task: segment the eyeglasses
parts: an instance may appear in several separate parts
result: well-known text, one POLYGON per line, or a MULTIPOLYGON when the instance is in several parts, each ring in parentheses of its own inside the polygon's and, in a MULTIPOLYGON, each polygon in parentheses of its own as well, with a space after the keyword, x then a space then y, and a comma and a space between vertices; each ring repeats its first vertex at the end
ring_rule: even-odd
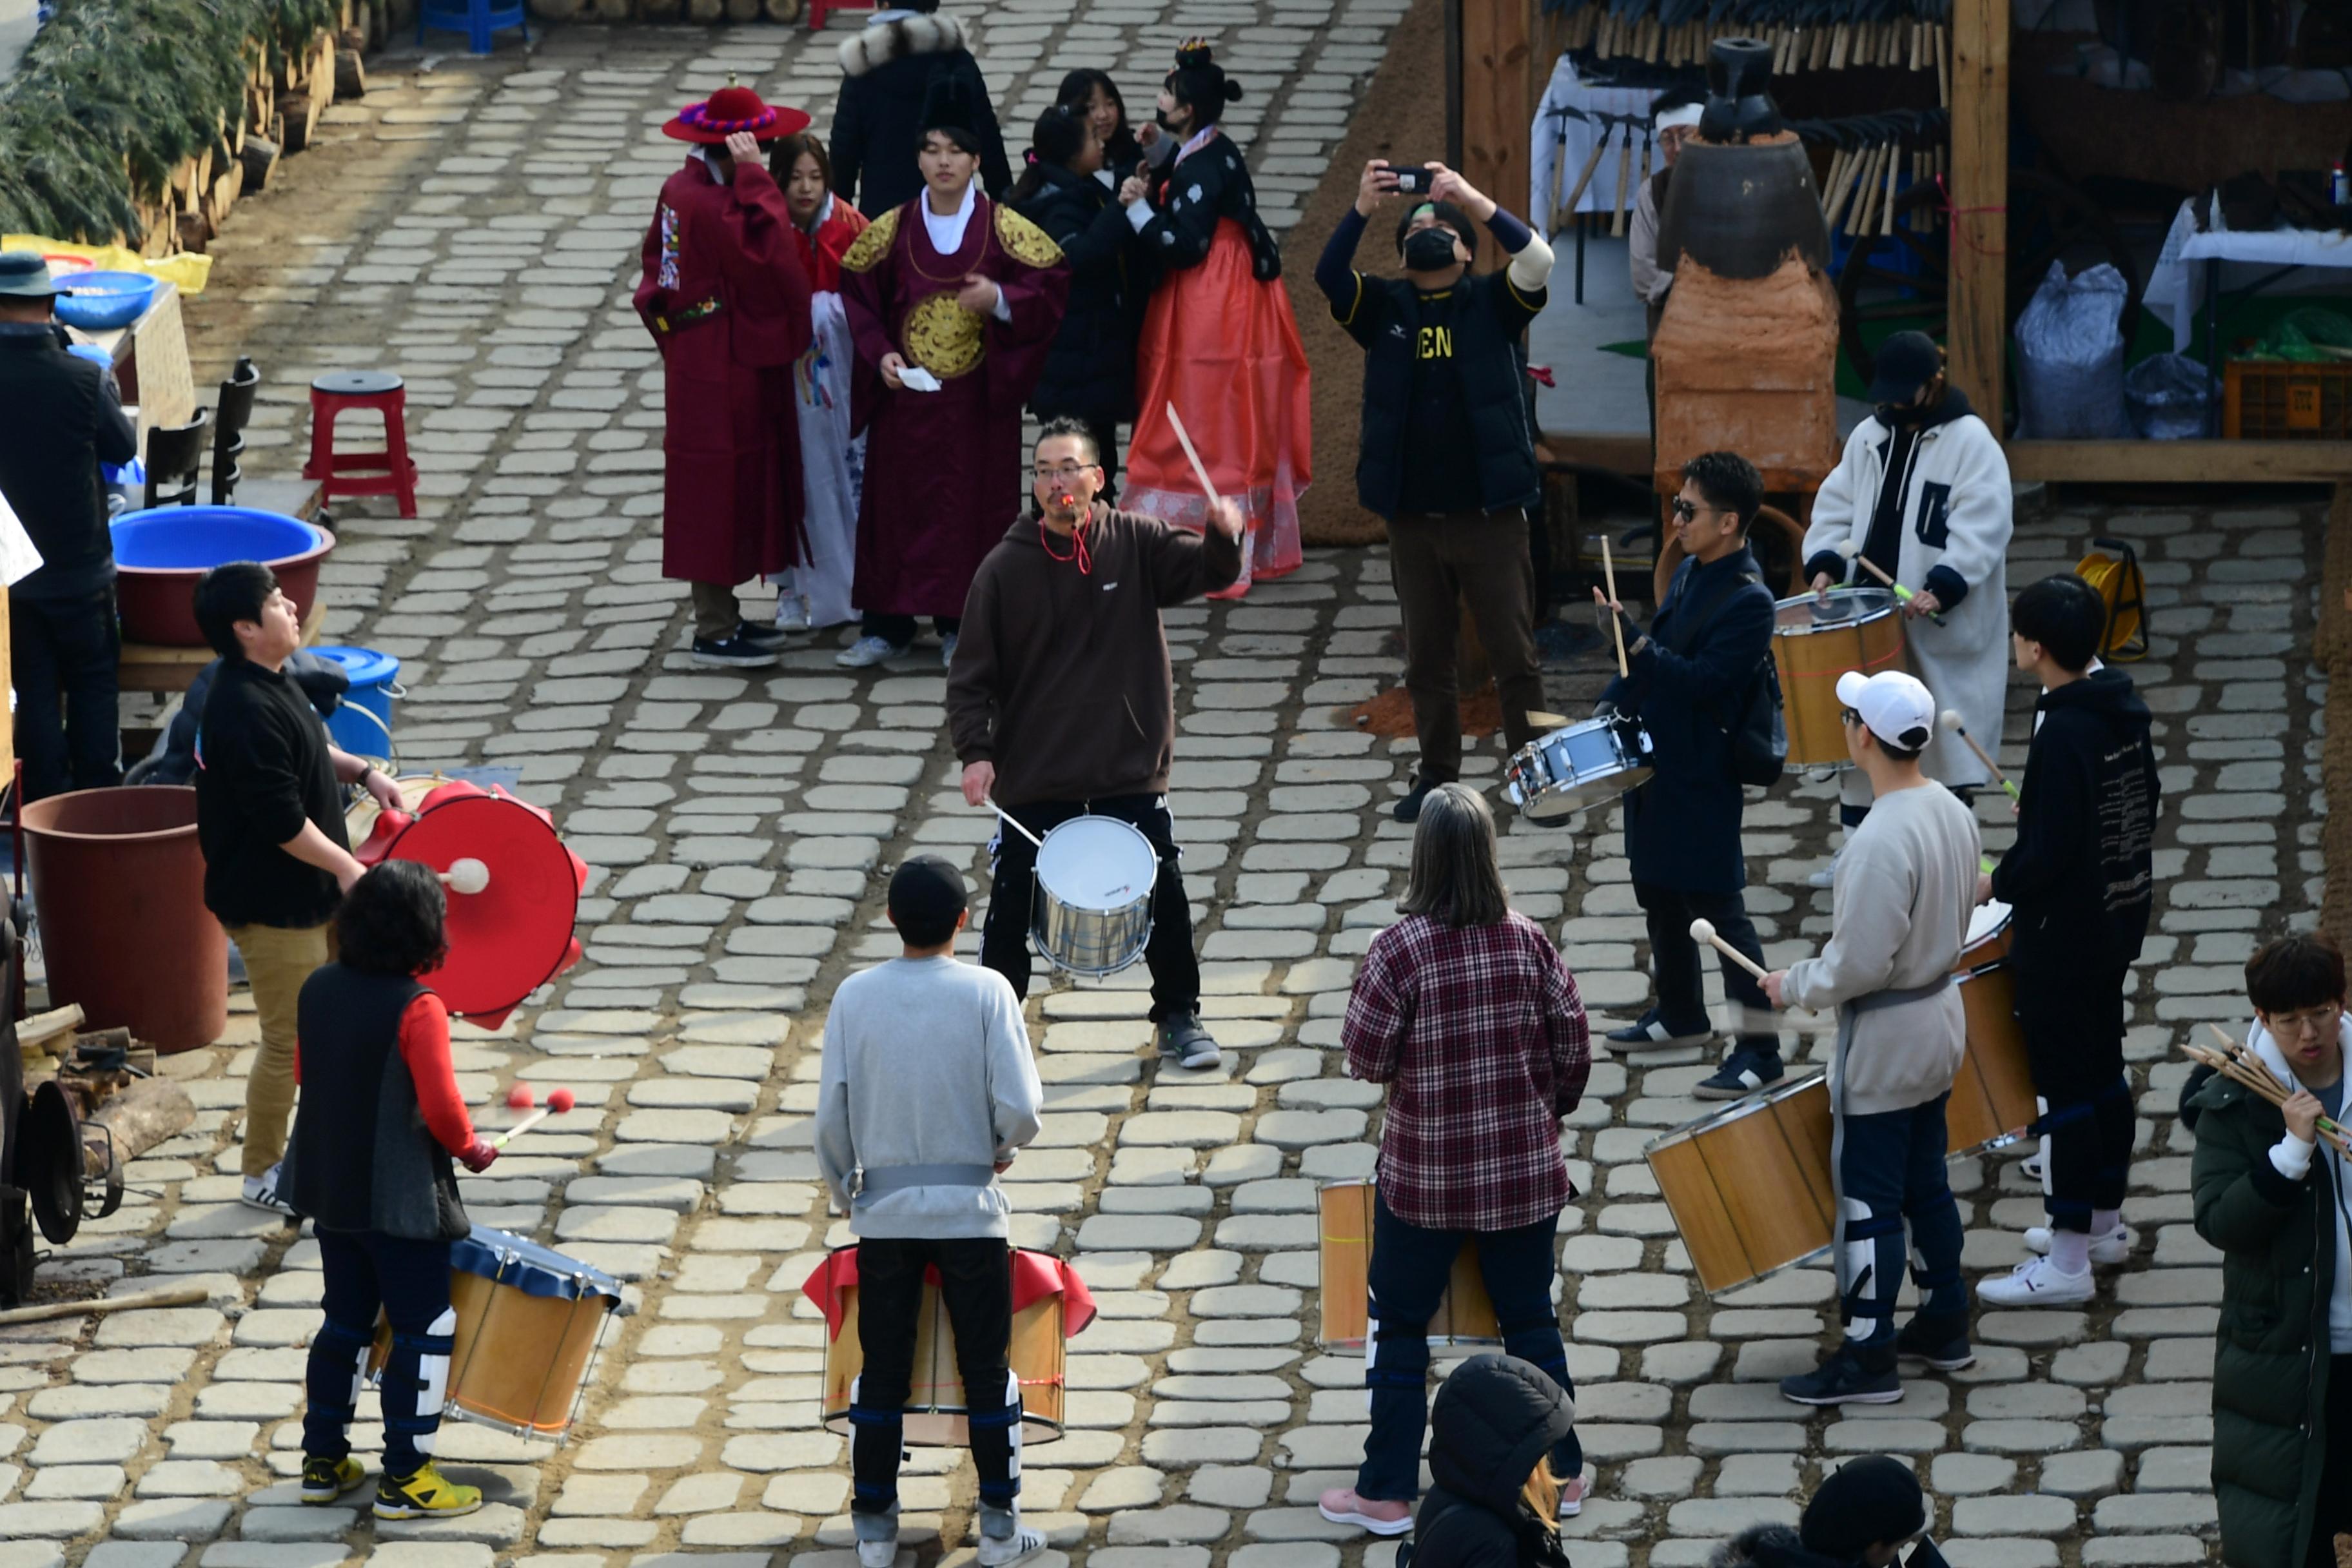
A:
POLYGON ((1849 707, 1841 709, 1840 718, 1842 724, 1861 725, 1866 722, 1857 710, 1849 707))
POLYGON ((1039 465, 1033 468, 1033 474, 1037 480, 1044 482, 1062 481, 1066 482, 1074 479, 1082 474, 1092 470, 1097 465, 1084 465, 1066 463, 1055 467, 1039 465))
POLYGON ((2273 1035, 2281 1037, 2326 1034, 2336 1026, 2341 1010, 2335 1005, 2296 1012, 2265 1015, 2265 1020, 2273 1035))

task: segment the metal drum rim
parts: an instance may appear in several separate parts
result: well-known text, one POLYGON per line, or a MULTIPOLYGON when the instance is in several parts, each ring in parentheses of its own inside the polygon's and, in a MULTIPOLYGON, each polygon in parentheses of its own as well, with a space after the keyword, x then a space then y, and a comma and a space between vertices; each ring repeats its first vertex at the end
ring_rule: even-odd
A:
POLYGON ((1066 820, 1047 831, 1037 849, 1033 875, 1041 891, 1065 908, 1097 916, 1114 916, 1134 907, 1139 902, 1149 902, 1154 889, 1148 884, 1141 894, 1116 905, 1097 906, 1054 892, 1046 883, 1043 857, 1055 836, 1078 823, 1110 823, 1122 829, 1143 849, 1157 871, 1158 853, 1147 836, 1133 825, 1117 817, 1088 814, 1066 820))
POLYGON ((1776 600, 1773 636, 1796 637, 1858 627, 1895 614, 1900 608, 1899 602, 1891 589, 1864 585, 1843 585, 1829 589, 1831 601, 1871 599, 1880 601, 1869 613, 1823 625, 1781 625, 1778 612, 1793 606, 1817 605, 1821 596, 1810 592, 1776 600))

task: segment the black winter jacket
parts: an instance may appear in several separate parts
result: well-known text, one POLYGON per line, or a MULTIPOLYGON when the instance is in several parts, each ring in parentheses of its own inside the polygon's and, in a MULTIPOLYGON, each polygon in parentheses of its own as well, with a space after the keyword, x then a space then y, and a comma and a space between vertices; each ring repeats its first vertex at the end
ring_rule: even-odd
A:
POLYGON ((927 98, 936 77, 957 76, 979 122, 969 128, 981 142, 979 177, 984 194, 1000 200, 1013 181, 1002 134, 981 69, 965 45, 962 26, 950 16, 920 15, 873 23, 841 43, 838 52, 845 77, 835 107, 829 147, 835 189, 871 219, 919 195, 924 186, 917 162, 927 98))
POLYGON ((1708 1560, 1710 1568, 1855 1568, 1849 1562, 1822 1555, 1804 1546, 1797 1531, 1782 1524, 1754 1525, 1717 1546, 1708 1560))
POLYGON ((1135 357, 1148 282, 1140 277, 1140 253, 1134 228, 1100 180, 1055 165, 1039 164, 1043 184, 1032 196, 1011 205, 1059 244, 1073 279, 1065 313, 1028 407, 1042 420, 1070 415, 1106 426, 1135 417, 1135 357))
POLYGON ((1741 834, 1744 795, 1732 770, 1729 725, 1756 680, 1770 668, 1774 601, 1752 554, 1744 548, 1710 563, 1687 560, 1678 568, 1649 629, 1650 644, 1632 658, 1629 676, 1612 679, 1602 700, 1642 718, 1654 745, 1652 779, 1625 795, 1624 831, 1633 881, 1684 892, 1736 893, 1747 883, 1741 834))
POLYGON ((1254 181, 1236 144, 1221 130, 1192 153, 1150 174, 1152 216, 1139 232, 1145 250, 1156 267, 1171 270, 1194 268, 1207 258, 1221 219, 1231 218, 1240 225, 1252 250, 1254 276, 1263 283, 1281 277, 1281 250, 1255 208, 1254 181))
POLYGON ((2305 1563, 2325 1466, 2322 1442, 2330 1370, 2328 1311, 2336 1260, 2333 1163, 2323 1155, 2302 1182, 2288 1181, 2271 1163, 2269 1152, 2285 1131, 2282 1112, 2230 1078, 2216 1076, 2194 1096, 2196 1144, 2190 1173, 2196 1233, 2224 1254, 2213 1377, 2212 1473, 2224 1563, 2230 1568, 2274 1568, 2305 1563))
POLYGON ((72 599, 96 594, 113 581, 114 568, 100 463, 126 464, 137 455, 137 435, 99 365, 67 352, 64 330, 47 324, 0 323, 0 492, 19 519, 45 564, 7 590, 15 599, 72 599))
POLYGON ((1523 1504, 1519 1491, 1538 1463, 1574 1424, 1574 1405, 1549 1377, 1526 1362, 1490 1352, 1469 1359, 1448 1377, 1437 1393, 1432 1410, 1429 1461, 1434 1484, 1419 1504, 1414 1523, 1412 1568, 1568 1568, 1569 1560, 1558 1536, 1523 1504))
POLYGON ((2153 904, 2152 845, 2159 796, 2148 710, 2125 672, 2109 668, 2042 694, 2021 794, 2016 842, 1991 874, 1994 897, 2013 906, 2012 958, 2021 967, 2121 970, 2139 956, 2153 904))

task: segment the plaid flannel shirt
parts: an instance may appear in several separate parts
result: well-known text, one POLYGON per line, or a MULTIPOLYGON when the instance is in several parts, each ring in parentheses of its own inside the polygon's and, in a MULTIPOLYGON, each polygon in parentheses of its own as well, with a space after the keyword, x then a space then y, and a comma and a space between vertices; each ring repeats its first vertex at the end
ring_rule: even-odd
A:
POLYGON ((1357 976, 1341 1031, 1350 1077, 1391 1085, 1376 1171, 1381 1198, 1399 1219, 1423 1227, 1494 1231, 1523 1226, 1557 1214, 1574 1194, 1560 1151, 1558 1119, 1579 1104, 1591 1067, 1588 1025, 1575 980, 1539 925, 1514 912, 1499 924, 1455 928, 1419 915, 1404 918, 1376 938, 1357 976))

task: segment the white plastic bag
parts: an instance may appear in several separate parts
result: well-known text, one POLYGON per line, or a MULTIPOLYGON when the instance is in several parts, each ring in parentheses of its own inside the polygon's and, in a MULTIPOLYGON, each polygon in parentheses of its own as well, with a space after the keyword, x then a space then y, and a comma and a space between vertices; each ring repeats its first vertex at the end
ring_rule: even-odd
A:
POLYGON ((2063 263, 2055 260, 2014 328, 2020 408, 2019 437, 2040 439, 2128 439, 2135 435, 2126 412, 2124 376, 2125 344, 2118 325, 2129 293, 2126 282, 2114 266, 2100 263, 2069 280, 2063 263))

